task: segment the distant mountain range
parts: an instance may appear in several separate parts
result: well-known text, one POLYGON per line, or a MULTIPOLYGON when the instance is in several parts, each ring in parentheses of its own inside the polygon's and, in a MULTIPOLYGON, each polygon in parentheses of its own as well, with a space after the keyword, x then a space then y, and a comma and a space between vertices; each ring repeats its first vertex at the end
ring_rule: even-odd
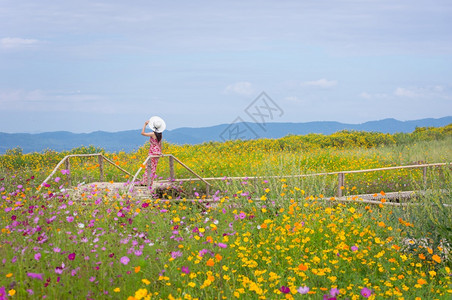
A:
MULTIPOLYGON (((393 119, 387 119, 376 121, 371 121, 360 124, 348 124, 337 122, 324 121, 301 123, 249 123, 243 122, 198 128, 181 128, 165 131, 163 136, 166 141, 175 144, 197 144, 212 141, 222 141, 234 139, 280 138, 290 134, 295 135, 303 135, 311 133, 331 134, 341 130, 351 130, 388 133, 404 132, 406 133, 414 131, 416 127, 440 127, 452 123, 452 116, 435 119, 431 118, 408 121, 400 121, 393 119)), ((140 135, 140 129, 117 132, 106 132, 100 131, 79 134, 63 131, 34 134, 22 133, 0 133, 0 154, 4 154, 6 150, 18 147, 23 148, 23 153, 40 152, 49 149, 57 151, 69 150, 81 146, 87 146, 91 145, 102 148, 111 152, 136 150, 147 142, 147 138, 140 135)))

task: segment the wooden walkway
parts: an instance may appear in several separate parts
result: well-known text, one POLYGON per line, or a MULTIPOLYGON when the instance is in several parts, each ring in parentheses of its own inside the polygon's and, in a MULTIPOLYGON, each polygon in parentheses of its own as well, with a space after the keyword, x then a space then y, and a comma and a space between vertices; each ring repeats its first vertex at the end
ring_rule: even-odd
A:
MULTIPOLYGON (((400 206, 406 206, 412 204, 408 201, 413 198, 428 195, 434 192, 429 190, 425 191, 420 190, 418 191, 408 191, 381 193, 349 195, 338 197, 325 197, 307 196, 301 200, 306 201, 343 202, 349 202, 363 203, 375 205, 400 206)), ((159 200, 162 202, 182 202, 180 201, 189 202, 212 203, 218 203, 220 198, 214 199, 209 197, 201 198, 183 198, 161 199, 153 198, 149 190, 148 186, 135 186, 133 193, 133 197, 137 199, 148 199, 159 200)), ((131 194, 126 190, 130 187, 130 183, 124 182, 95 182, 87 184, 81 185, 78 188, 71 190, 72 195, 77 195, 83 192, 87 188, 94 188, 98 190, 104 190, 114 193, 118 192, 131 194)), ((161 189, 165 190, 171 186, 169 181, 158 181, 153 183, 153 189, 161 189)), ((263 202, 258 197, 252 200, 258 203, 263 202)), ((226 201, 234 203, 237 202, 232 199, 226 199, 226 201)), ((443 190, 439 193, 451 193, 447 190, 443 190)), ((274 199, 273 201, 277 203, 281 201, 280 199, 274 199)), ((452 205, 446 204, 442 204, 446 207, 452 207, 452 205)), ((272 201, 271 199, 266 201, 272 201)))
MULTIPOLYGON (((140 172, 146 167, 150 173, 150 159, 156 155, 148 156, 133 177, 132 181, 126 182, 104 182, 104 162, 109 163, 132 178, 132 174, 123 169, 107 158, 101 153, 95 153, 93 154, 78 154, 68 155, 59 162, 53 171, 43 182, 41 186, 45 184, 57 171, 63 164, 68 173, 67 178, 67 182, 71 187, 70 159, 74 157, 97 158, 98 162, 100 177, 98 182, 93 182, 69 189, 74 194, 78 194, 83 190, 90 186, 100 189, 124 193, 131 194, 135 197, 144 198, 152 198, 151 190, 156 190, 172 192, 170 188, 176 184, 180 184, 190 181, 199 181, 206 185, 206 199, 190 199, 182 198, 186 201, 192 201, 215 202, 211 197, 209 192, 212 186, 211 182, 225 180, 225 177, 205 178, 201 177, 178 159, 171 154, 163 154, 158 157, 168 157, 170 176, 170 180, 153 182, 152 188, 149 184, 145 186, 136 184, 136 180, 140 172), (188 171, 194 175, 194 178, 175 179, 174 163, 179 164, 188 171)), ((427 182, 427 168, 452 167, 451 162, 445 163, 423 164, 377 168, 373 169, 357 170, 339 171, 309 174, 269 176, 228 177, 227 180, 254 180, 276 178, 280 179, 287 178, 303 178, 317 176, 333 175, 337 176, 337 191, 335 197, 323 198, 315 197, 313 200, 348 202, 359 202, 372 204, 395 205, 407 205, 407 200, 412 198, 430 192, 420 191, 391 192, 384 194, 370 194, 350 195, 344 196, 342 190, 345 185, 347 174, 386 171, 402 169, 422 169, 422 180, 425 185, 427 182), (384 197, 385 201, 381 201, 384 197)), ((181 199, 174 199, 170 201, 181 201, 181 199)), ((449 193, 451 191, 442 191, 449 193)))

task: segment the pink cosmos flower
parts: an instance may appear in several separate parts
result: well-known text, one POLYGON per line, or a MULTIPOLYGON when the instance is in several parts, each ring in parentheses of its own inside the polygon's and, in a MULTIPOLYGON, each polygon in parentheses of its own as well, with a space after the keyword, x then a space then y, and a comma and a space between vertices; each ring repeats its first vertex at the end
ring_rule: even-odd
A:
POLYGON ((301 294, 307 294, 309 292, 310 288, 306 286, 302 286, 304 287, 300 287, 296 290, 301 294))
POLYGON ((74 260, 76 256, 76 254, 74 253, 72 253, 68 255, 68 259, 70 260, 74 260))
POLYGON ((67 222, 73 222, 74 221, 74 217, 73 216, 69 216, 67 217, 66 218, 67 222))
POLYGON ((182 266, 181 268, 181 272, 187 274, 191 273, 190 272, 189 268, 185 266, 182 266))
POLYGON ((358 251, 358 247, 355 245, 351 247, 351 249, 353 252, 358 251))
POLYGON ((122 258, 121 256, 120 262, 125 265, 126 265, 128 264, 130 260, 127 256, 123 256, 122 258))
POLYGON ((61 178, 60 177, 56 177, 55 180, 55 182, 59 183, 57 182, 59 182, 61 178))
POLYGON ((34 256, 35 260, 39 261, 41 257, 41 254, 40 253, 36 253, 34 256))
POLYGON ((371 296, 372 292, 371 290, 366 287, 364 287, 361 291, 361 295, 366 298, 369 298, 371 296))
POLYGON ((43 280, 43 274, 39 273, 27 273, 27 276, 34 279, 43 280))
POLYGON ((171 252, 171 256, 174 260, 175 259, 182 256, 182 252, 180 251, 175 251, 171 252))
POLYGON ((330 294, 333 298, 334 297, 340 294, 340 292, 337 288, 333 288, 330 290, 330 294))

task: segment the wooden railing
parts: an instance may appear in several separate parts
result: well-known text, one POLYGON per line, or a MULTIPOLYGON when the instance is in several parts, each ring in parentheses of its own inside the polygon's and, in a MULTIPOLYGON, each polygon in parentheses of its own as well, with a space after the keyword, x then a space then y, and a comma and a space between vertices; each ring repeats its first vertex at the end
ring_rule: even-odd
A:
MULTIPOLYGON (((206 184, 206 194, 209 195, 211 184, 207 181, 215 181, 224 180, 224 177, 203 178, 196 173, 181 161, 171 154, 163 154, 161 155, 152 155, 148 156, 133 177, 133 178, 129 185, 129 191, 133 190, 138 176, 144 165, 147 169, 149 175, 151 172, 151 168, 150 159, 154 157, 168 157, 169 161, 169 182, 177 182, 200 181, 206 184), (176 179, 174 169, 174 160, 178 163, 197 178, 192 178, 176 179)), ((373 172, 391 170, 404 169, 423 168, 423 180, 425 184, 427 181, 427 168, 431 167, 446 166, 452 166, 451 162, 446 163, 441 163, 423 164, 400 166, 377 168, 371 169, 355 170, 328 172, 309 174, 270 176, 266 176, 265 178, 298 178, 315 176, 336 175, 338 179, 337 192, 338 197, 342 197, 342 190, 345 185, 346 174, 373 172)), ((69 172, 67 179, 71 186, 70 167, 70 157, 90 157, 97 156, 98 158, 100 174, 100 181, 104 181, 104 171, 103 164, 104 160, 130 176, 132 176, 129 172, 120 167, 100 153, 94 154, 78 154, 68 155, 63 158, 54 169, 52 173, 44 180, 41 186, 45 184, 55 173, 62 164, 65 163, 65 167, 69 172)), ((263 178, 262 176, 246 176, 242 177, 227 177, 228 180, 250 180, 263 178)), ((151 185, 151 180, 148 176, 147 186, 151 185)))
MULTIPOLYGON (((389 167, 370 169, 356 170, 340 171, 319 173, 309 174, 289 175, 273 176, 265 176, 265 178, 298 178, 316 176, 337 175, 338 179, 337 194, 338 198, 342 196, 342 189, 345 185, 345 174, 360 173, 373 172, 391 170, 402 169, 423 168, 423 180, 426 184, 427 176, 427 168, 431 167, 444 166, 452 166, 451 162, 447 163, 440 163, 424 164, 401 166, 389 167)), ((245 176, 243 177, 227 177, 228 180, 247 180, 260 179, 264 177, 260 176, 245 176)), ((203 178, 203 181, 217 181, 224 180, 224 177, 215 177, 211 178, 203 178)), ((180 182, 187 181, 193 181, 198 179, 179 179, 180 182)))
MULTIPOLYGON (((161 155, 149 155, 142 164, 134 176, 129 186, 129 191, 132 191, 136 183, 136 180, 139 174, 143 170, 143 166, 145 166, 148 174, 151 174, 151 168, 150 159, 153 158, 168 157, 169 163, 169 174, 170 172, 169 182, 179 182, 188 181, 191 179, 176 179, 174 171, 174 160, 196 177, 196 179, 191 180, 197 180, 201 181, 206 184, 206 195, 209 196, 210 188, 211 184, 209 183, 177 158, 171 154, 163 154, 161 155)), ((149 175, 147 179, 147 186, 150 186, 152 181, 149 175)))
POLYGON ((68 170, 67 178, 69 186, 71 185, 71 175, 70 168, 71 170, 70 158, 77 157, 93 157, 97 156, 98 158, 98 162, 100 174, 99 178, 100 182, 104 180, 104 160, 130 176, 132 175, 127 171, 117 165, 101 153, 96 153, 94 154, 74 154, 65 156, 57 165, 49 176, 42 182, 40 186, 43 186, 56 172, 63 163, 65 164, 65 169, 68 170))

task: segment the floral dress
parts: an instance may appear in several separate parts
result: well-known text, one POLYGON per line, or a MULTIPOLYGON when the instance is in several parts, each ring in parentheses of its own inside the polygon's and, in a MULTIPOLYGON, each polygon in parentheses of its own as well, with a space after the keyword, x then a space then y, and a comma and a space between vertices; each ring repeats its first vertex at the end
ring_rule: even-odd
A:
MULTIPOLYGON (((150 176, 149 175, 146 167, 141 183, 147 185, 148 178, 149 176, 150 178, 150 185, 152 186, 153 182, 156 177, 156 169, 159 158, 157 157, 152 157, 150 160, 151 172, 150 176)), ((150 137, 150 147, 148 155, 161 155, 162 151, 161 150, 161 140, 160 142, 158 141, 152 137, 150 137)))

